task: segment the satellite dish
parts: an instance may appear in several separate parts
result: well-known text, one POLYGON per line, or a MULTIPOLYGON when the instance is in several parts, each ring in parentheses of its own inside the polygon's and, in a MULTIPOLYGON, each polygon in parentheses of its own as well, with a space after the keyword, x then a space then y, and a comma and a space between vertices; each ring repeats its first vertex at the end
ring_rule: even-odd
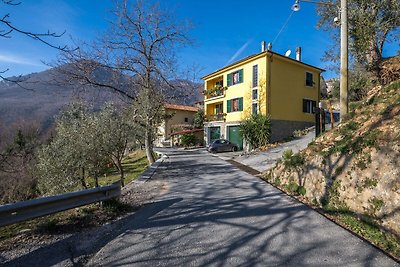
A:
POLYGON ((286 51, 285 56, 288 57, 290 56, 291 52, 290 48, 289 50, 286 51))

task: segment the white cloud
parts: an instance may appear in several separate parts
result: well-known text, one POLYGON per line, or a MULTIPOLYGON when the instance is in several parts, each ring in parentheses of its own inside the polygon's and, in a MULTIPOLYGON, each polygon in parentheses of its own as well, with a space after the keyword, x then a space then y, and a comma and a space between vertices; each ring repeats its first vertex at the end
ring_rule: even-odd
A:
POLYGON ((0 62, 10 63, 15 64, 23 65, 36 66, 42 67, 45 66, 45 65, 41 63, 34 60, 29 59, 21 57, 15 55, 7 54, 0 54, 0 62))
POLYGON ((241 46, 237 51, 229 60, 226 64, 229 64, 233 62, 247 47, 251 42, 253 40, 248 40, 243 46, 242 44, 242 48, 241 46))

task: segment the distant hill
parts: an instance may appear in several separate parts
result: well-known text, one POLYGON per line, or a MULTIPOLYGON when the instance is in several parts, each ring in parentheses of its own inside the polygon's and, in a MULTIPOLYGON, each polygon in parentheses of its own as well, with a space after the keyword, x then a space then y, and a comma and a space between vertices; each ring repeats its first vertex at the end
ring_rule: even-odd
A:
MULTIPOLYGON (((108 101, 123 102, 124 99, 118 94, 110 90, 106 90, 87 86, 82 86, 77 83, 73 84, 59 83, 63 80, 60 73, 55 69, 50 69, 45 71, 31 74, 20 77, 10 77, 9 80, 17 80, 22 81, 18 83, 7 81, 0 81, 0 121, 4 125, 8 125, 19 120, 34 121, 40 124, 43 129, 49 128, 54 120, 54 116, 59 112, 62 107, 74 100, 85 100, 97 107, 108 101)), ((172 103, 184 104, 190 105, 202 99, 201 90, 201 85, 184 80, 171 81, 172 84, 177 84, 181 88, 179 93, 175 92, 171 92, 169 97, 172 103), (185 97, 180 96, 185 95, 185 97)), ((102 73, 103 76, 107 76, 107 73, 102 73)), ((124 103, 128 103, 126 98, 124 103)))

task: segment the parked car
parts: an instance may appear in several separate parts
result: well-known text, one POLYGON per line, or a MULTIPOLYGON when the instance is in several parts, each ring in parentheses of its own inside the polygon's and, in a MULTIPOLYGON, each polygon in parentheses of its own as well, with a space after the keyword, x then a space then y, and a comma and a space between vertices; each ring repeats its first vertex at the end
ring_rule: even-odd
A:
POLYGON ((209 145, 208 150, 209 152, 214 153, 218 152, 237 151, 239 146, 233 143, 228 140, 224 139, 218 139, 213 142, 213 143, 209 145))

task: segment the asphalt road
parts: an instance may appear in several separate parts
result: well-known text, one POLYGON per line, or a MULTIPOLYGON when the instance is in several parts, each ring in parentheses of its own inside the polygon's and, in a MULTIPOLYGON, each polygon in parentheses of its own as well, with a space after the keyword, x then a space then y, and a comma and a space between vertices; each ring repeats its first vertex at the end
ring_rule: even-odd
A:
POLYGON ((171 151, 168 158, 159 168, 155 174, 168 182, 168 189, 166 194, 137 212, 125 225, 123 233, 103 247, 88 264, 94 266, 121 266, 125 265, 136 266, 399 266, 398 264, 373 247, 323 217, 305 206, 296 202, 268 184, 242 171, 220 159, 203 152, 171 151))

